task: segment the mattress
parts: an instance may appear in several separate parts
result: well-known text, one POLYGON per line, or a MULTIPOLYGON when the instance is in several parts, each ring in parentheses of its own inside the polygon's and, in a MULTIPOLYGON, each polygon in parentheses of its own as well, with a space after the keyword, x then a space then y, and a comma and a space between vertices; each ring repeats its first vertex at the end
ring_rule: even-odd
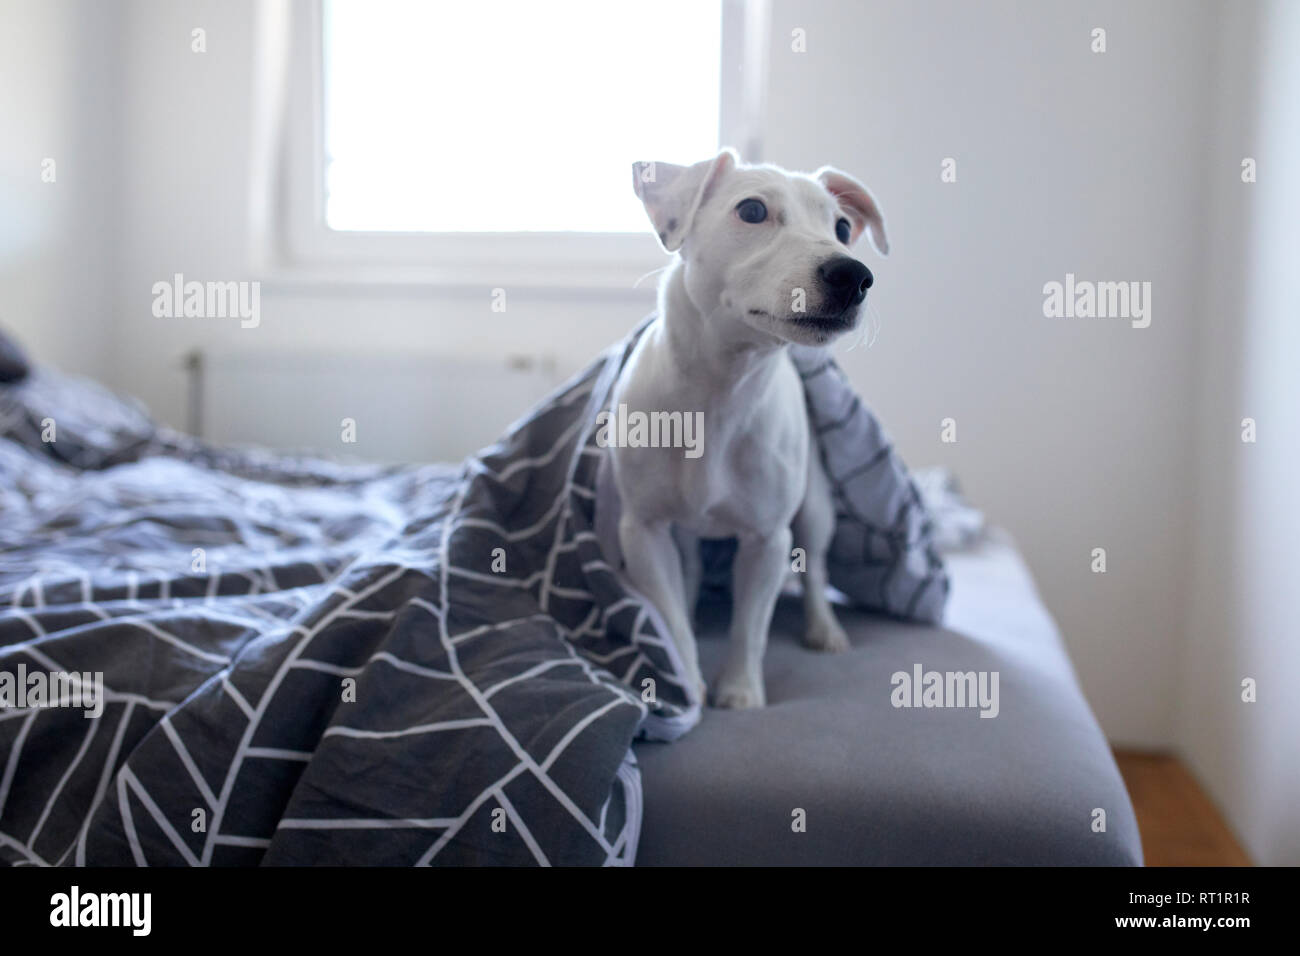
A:
MULTIPOLYGON (((708 710, 695 731, 669 746, 644 741, 634 748, 642 772, 644 816, 637 859, 638 865, 1142 865, 1140 837, 1130 800, 1104 736, 1079 686, 1060 636, 1009 536, 994 531, 978 546, 945 555, 953 587, 944 627, 909 624, 845 607, 837 609, 853 647, 839 656, 816 653, 801 645, 802 612, 797 598, 785 595, 778 604, 765 663, 768 707, 749 711, 708 710)), ((698 644, 706 679, 722 668, 729 610, 723 602, 701 601, 698 644)))

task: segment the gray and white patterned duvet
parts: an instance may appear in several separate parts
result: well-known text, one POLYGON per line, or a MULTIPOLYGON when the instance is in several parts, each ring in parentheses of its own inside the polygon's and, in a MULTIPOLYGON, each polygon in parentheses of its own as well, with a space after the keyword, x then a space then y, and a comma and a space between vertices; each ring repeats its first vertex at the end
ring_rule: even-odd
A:
MULTIPOLYGON (((674 651, 648 608, 606 561, 595 531, 596 478, 603 451, 595 442, 595 420, 641 327, 515 425, 501 441, 457 466, 359 466, 216 448, 155 425, 135 407, 87 383, 44 372, 0 390, 0 862, 49 865, 460 864, 628 864, 635 860, 641 815, 640 777, 629 745, 638 737, 672 740, 701 718, 682 687, 674 651), (99 686, 103 692, 92 718, 78 695, 99 686)), ((861 603, 895 615, 933 621, 941 616, 947 584, 916 489, 875 420, 824 353, 796 352, 821 453, 835 482, 839 521, 831 555, 832 583, 861 603)))

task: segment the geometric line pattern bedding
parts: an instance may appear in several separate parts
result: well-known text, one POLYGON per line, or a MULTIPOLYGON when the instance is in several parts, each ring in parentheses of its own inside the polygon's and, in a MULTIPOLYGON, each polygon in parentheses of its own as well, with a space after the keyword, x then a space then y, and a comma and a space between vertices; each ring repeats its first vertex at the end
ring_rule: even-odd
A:
POLYGON ((795 346, 791 355, 803 381, 810 418, 825 472, 829 478, 837 515, 834 535, 827 555, 831 584, 866 606, 881 609, 903 618, 933 623, 941 622, 950 584, 935 542, 935 530, 917 487, 876 416, 868 411, 838 365, 821 350, 795 346))
MULTIPOLYGON (((453 864, 631 864, 636 856, 642 788, 630 745, 636 736, 673 740, 699 720, 655 610, 639 599, 605 560, 594 530, 596 478, 602 455, 593 423, 642 327, 515 424, 501 441, 455 468, 358 466, 212 447, 154 425, 137 408, 91 385, 42 372, 0 392, 0 672, 103 674, 103 715, 40 703, 0 708, 0 863, 56 865, 453 864), (54 442, 40 440, 48 418, 57 430, 54 442)), ((889 510, 857 515, 878 541, 853 524, 852 508, 875 508, 848 477, 836 491, 846 543, 836 554, 840 588, 864 603, 897 614, 941 614, 946 580, 906 489, 886 488, 889 510)), ((809 401, 824 460, 834 461, 844 437, 820 438, 828 414, 846 408, 842 384, 809 401)), ((892 451, 862 482, 884 485, 897 478, 892 451)))

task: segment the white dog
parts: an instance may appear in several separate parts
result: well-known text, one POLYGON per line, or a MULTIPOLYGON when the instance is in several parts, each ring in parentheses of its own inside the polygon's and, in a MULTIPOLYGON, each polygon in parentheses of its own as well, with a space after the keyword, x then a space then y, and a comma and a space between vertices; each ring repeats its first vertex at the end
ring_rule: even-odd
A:
POLYGON ((849 643, 826 598, 826 552, 835 524, 829 485, 811 441, 801 381, 786 351, 790 343, 823 345, 855 327, 873 274, 848 251, 865 230, 882 256, 888 251, 882 216, 870 193, 854 179, 827 166, 812 175, 790 173, 770 165, 744 166, 729 149, 715 158, 686 167, 662 163, 634 164, 634 186, 666 251, 679 253, 660 286, 658 318, 644 331, 614 389, 613 409, 702 416, 704 443, 694 457, 674 448, 616 445, 611 450, 612 473, 623 505, 617 532, 628 575, 635 586, 660 610, 700 703, 706 695, 691 621, 700 583, 699 538, 737 537, 729 653, 713 697, 719 707, 756 707, 765 704, 762 661, 775 604, 797 544, 805 553, 804 599, 807 645, 821 650, 842 651, 849 643))

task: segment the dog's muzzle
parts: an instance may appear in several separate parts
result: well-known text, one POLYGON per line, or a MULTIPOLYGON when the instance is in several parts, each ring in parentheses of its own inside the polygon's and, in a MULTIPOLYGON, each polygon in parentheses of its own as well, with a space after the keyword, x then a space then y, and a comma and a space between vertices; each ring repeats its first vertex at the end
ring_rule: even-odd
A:
POLYGON ((822 262, 817 271, 825 294, 825 311, 831 313, 841 313, 860 304, 865 300, 868 290, 873 283, 873 277, 866 265, 856 259, 846 256, 838 256, 822 262))

